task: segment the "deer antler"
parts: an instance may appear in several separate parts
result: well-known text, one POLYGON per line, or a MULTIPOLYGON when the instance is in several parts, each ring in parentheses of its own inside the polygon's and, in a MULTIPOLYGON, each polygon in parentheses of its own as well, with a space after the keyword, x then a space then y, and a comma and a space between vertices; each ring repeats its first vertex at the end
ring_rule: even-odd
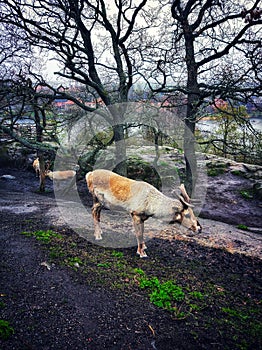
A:
POLYGON ((187 193, 186 189, 184 184, 181 184, 179 187, 180 190, 184 200, 186 201, 186 204, 190 204, 191 200, 188 194, 187 193))

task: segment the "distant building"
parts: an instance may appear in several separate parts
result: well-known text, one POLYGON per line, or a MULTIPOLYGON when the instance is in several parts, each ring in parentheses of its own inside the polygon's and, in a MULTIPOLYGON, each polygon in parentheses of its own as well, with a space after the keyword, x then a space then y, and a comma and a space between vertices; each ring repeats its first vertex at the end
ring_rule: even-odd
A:
POLYGON ((66 110, 73 106, 74 104, 74 102, 66 99, 55 99, 54 104, 55 107, 60 110, 66 110))

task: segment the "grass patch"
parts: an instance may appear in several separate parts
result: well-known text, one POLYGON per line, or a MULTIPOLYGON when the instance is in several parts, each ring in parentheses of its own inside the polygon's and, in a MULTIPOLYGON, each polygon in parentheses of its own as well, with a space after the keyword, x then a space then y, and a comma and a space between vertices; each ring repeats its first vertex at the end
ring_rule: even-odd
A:
POLYGON ((243 224, 239 224, 238 226, 237 224, 237 228, 243 230, 248 230, 248 226, 247 226, 243 224))
POLYGON ((236 310, 226 307, 222 307, 222 311, 228 315, 232 317, 236 317, 242 320, 243 321, 247 320, 251 317, 249 316, 244 314, 236 310))
POLYGON ((122 252, 117 251, 113 250, 111 255, 114 257, 118 258, 122 258, 124 255, 124 253, 122 252))
POLYGON ((14 328, 10 325, 8 321, 1 319, 0 320, 0 339, 4 340, 8 340, 15 332, 14 333, 14 328))
POLYGON ((243 198, 247 200, 249 200, 253 199, 253 191, 252 189, 249 189, 245 190, 240 190, 239 192, 242 197, 243 198))
MULTIPOLYGON (((68 229, 58 232, 47 230, 48 234, 25 233, 25 236, 39 238, 44 247, 49 253, 49 262, 73 269, 77 275, 77 279, 93 288, 102 287, 109 291, 116 291, 124 298, 139 295, 137 307, 151 303, 157 308, 170 314, 170 322, 186 319, 184 324, 188 324, 188 333, 201 339, 202 335, 200 329, 215 329, 214 336, 219 333, 217 340, 224 339, 224 343, 230 344, 224 350, 239 349, 250 350, 257 345, 257 340, 261 335, 261 326, 259 321, 261 314, 259 300, 256 299, 257 291, 252 294, 253 288, 257 288, 258 281, 250 287, 250 280, 244 272, 234 273, 230 268, 226 274, 221 273, 223 266, 218 265, 224 257, 218 257, 219 254, 228 255, 224 252, 208 250, 212 264, 203 264, 202 260, 197 258, 188 259, 185 254, 173 256, 169 255, 170 259, 162 259, 162 255, 156 250, 148 260, 140 259, 136 257, 134 248, 119 250, 106 248, 90 243, 68 229), (235 286, 240 280, 244 287, 238 291, 235 286), (247 289, 250 296, 247 299, 247 289)), ((188 245, 181 242, 175 242, 174 249, 186 249, 182 252, 187 252, 188 245)), ((251 270, 255 277, 258 266, 251 270)), ((197 248, 203 253, 204 248, 197 248)), ((245 261, 241 258, 240 265, 245 261)))
POLYGON ((250 309, 249 314, 241 310, 235 309, 228 307, 222 307, 221 309, 223 313, 227 316, 225 320, 222 317, 222 322, 226 323, 228 327, 229 326, 236 330, 234 337, 235 342, 238 348, 242 350, 246 350, 250 349, 250 345, 247 340, 241 337, 241 332, 245 332, 248 331, 249 336, 255 339, 259 339, 262 343, 262 324, 256 320, 253 320, 255 311, 251 310, 250 309))
POLYGON ((39 230, 31 232, 25 231, 20 234, 27 236, 28 237, 34 237, 39 241, 43 242, 44 243, 50 243, 52 239, 56 238, 58 239, 62 239, 62 235, 59 234, 51 230, 39 230))
POLYGON ((112 265, 109 263, 99 263, 98 262, 97 267, 108 268, 112 265))
POLYGON ((199 302, 204 300, 204 296, 201 292, 197 291, 188 292, 179 285, 177 285, 173 280, 169 280, 162 282, 156 277, 148 278, 145 273, 141 270, 135 270, 139 275, 139 288, 148 290, 148 295, 151 303, 152 303, 158 307, 166 310, 171 312, 175 318, 180 319, 184 318, 190 315, 192 312, 200 310, 203 306, 199 302))
POLYGON ((140 279, 139 287, 143 289, 149 289, 149 297, 151 302, 155 305, 161 308, 165 309, 169 311, 176 312, 178 318, 181 318, 185 316, 184 312, 177 312, 178 309, 177 302, 185 300, 185 295, 181 287, 176 285, 170 280, 165 282, 161 283, 157 277, 154 277, 150 279, 144 277, 140 279))
POLYGON ((82 260, 78 257, 70 257, 66 259, 66 261, 67 265, 71 267, 76 268, 81 267, 79 266, 83 264, 82 260))

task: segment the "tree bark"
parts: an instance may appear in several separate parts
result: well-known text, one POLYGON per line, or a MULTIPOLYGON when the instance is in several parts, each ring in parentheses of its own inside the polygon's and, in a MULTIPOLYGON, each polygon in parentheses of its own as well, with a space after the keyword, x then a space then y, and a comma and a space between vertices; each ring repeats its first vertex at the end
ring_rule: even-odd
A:
MULTIPOLYGON (((36 126, 36 141, 40 143, 44 142, 43 141, 43 127, 41 124, 41 119, 38 107, 38 101, 36 96, 34 96, 33 99, 34 103, 33 104, 34 114, 34 118, 36 126)), ((46 174, 45 161, 43 152, 39 151, 37 153, 39 160, 40 172, 39 177, 40 179, 39 190, 41 193, 45 192, 45 182, 46 174)))
POLYGON ((186 49, 187 80, 187 89, 188 97, 185 123, 184 140, 184 154, 186 165, 186 189, 190 196, 193 196, 195 186, 197 178, 197 163, 195 151, 195 141, 194 136, 195 132, 196 118, 197 108, 199 104, 200 92, 198 84, 198 68, 195 60, 194 45, 194 38, 191 27, 186 23, 184 26, 184 33, 186 49))
POLYGON ((45 160, 43 155, 41 152, 40 154, 38 153, 39 162, 40 168, 40 172, 39 179, 40 177, 39 192, 43 193, 44 191, 45 193, 45 183, 46 177, 45 170, 46 172, 45 165, 45 160))
POLYGON ((126 152, 126 148, 124 130, 124 125, 122 124, 118 124, 113 127, 114 132, 115 150, 115 156, 117 171, 119 174, 123 176, 127 176, 126 152))

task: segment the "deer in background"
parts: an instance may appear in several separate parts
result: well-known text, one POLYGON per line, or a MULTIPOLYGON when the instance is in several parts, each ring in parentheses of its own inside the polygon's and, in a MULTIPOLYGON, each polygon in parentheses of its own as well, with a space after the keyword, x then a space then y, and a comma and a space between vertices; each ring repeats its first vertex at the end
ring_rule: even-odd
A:
POLYGON ((77 171, 81 168, 77 165, 75 165, 75 170, 66 170, 56 171, 46 170, 46 176, 50 178, 51 180, 55 180, 57 184, 57 188, 60 188, 60 185, 61 181, 65 181, 66 182, 66 186, 63 190, 63 194, 65 194, 71 190, 73 187, 75 190, 76 186, 76 179, 77 171), (72 179, 71 180, 71 181, 68 180, 72 179))
POLYGON ((36 173, 36 176, 39 177, 40 183, 39 190, 40 192, 44 192, 45 190, 45 185, 46 171, 50 166, 50 162, 48 159, 46 162, 42 156, 38 156, 33 162, 33 167, 36 173))
POLYGON ((52 180, 64 180, 75 177, 76 175, 76 171, 72 170, 59 171, 55 171, 47 170, 46 172, 46 176, 50 178, 52 180))
POLYGON ((45 173, 47 177, 48 177, 52 180, 66 180, 75 177, 77 172, 80 168, 79 165, 75 165, 74 170, 65 170, 53 171, 49 170, 50 164, 49 165, 45 173))
POLYGON ((93 198, 92 217, 93 215, 95 240, 102 240, 102 231, 100 225, 100 215, 102 207, 110 208, 117 207, 128 211, 131 215, 135 231, 137 242, 137 254, 142 258, 148 257, 145 251, 146 247, 144 240, 144 222, 150 217, 163 220, 170 224, 179 223, 197 233, 201 231, 202 228, 194 214, 190 203, 190 199, 183 184, 180 187, 181 194, 178 200, 166 196, 151 185, 143 181, 138 181, 127 178, 107 170, 102 169, 98 169, 86 174, 86 180, 88 188, 93 198))
POLYGON ((39 158, 37 158, 34 160, 32 165, 36 173, 36 176, 39 177, 40 175, 40 167, 39 158))

